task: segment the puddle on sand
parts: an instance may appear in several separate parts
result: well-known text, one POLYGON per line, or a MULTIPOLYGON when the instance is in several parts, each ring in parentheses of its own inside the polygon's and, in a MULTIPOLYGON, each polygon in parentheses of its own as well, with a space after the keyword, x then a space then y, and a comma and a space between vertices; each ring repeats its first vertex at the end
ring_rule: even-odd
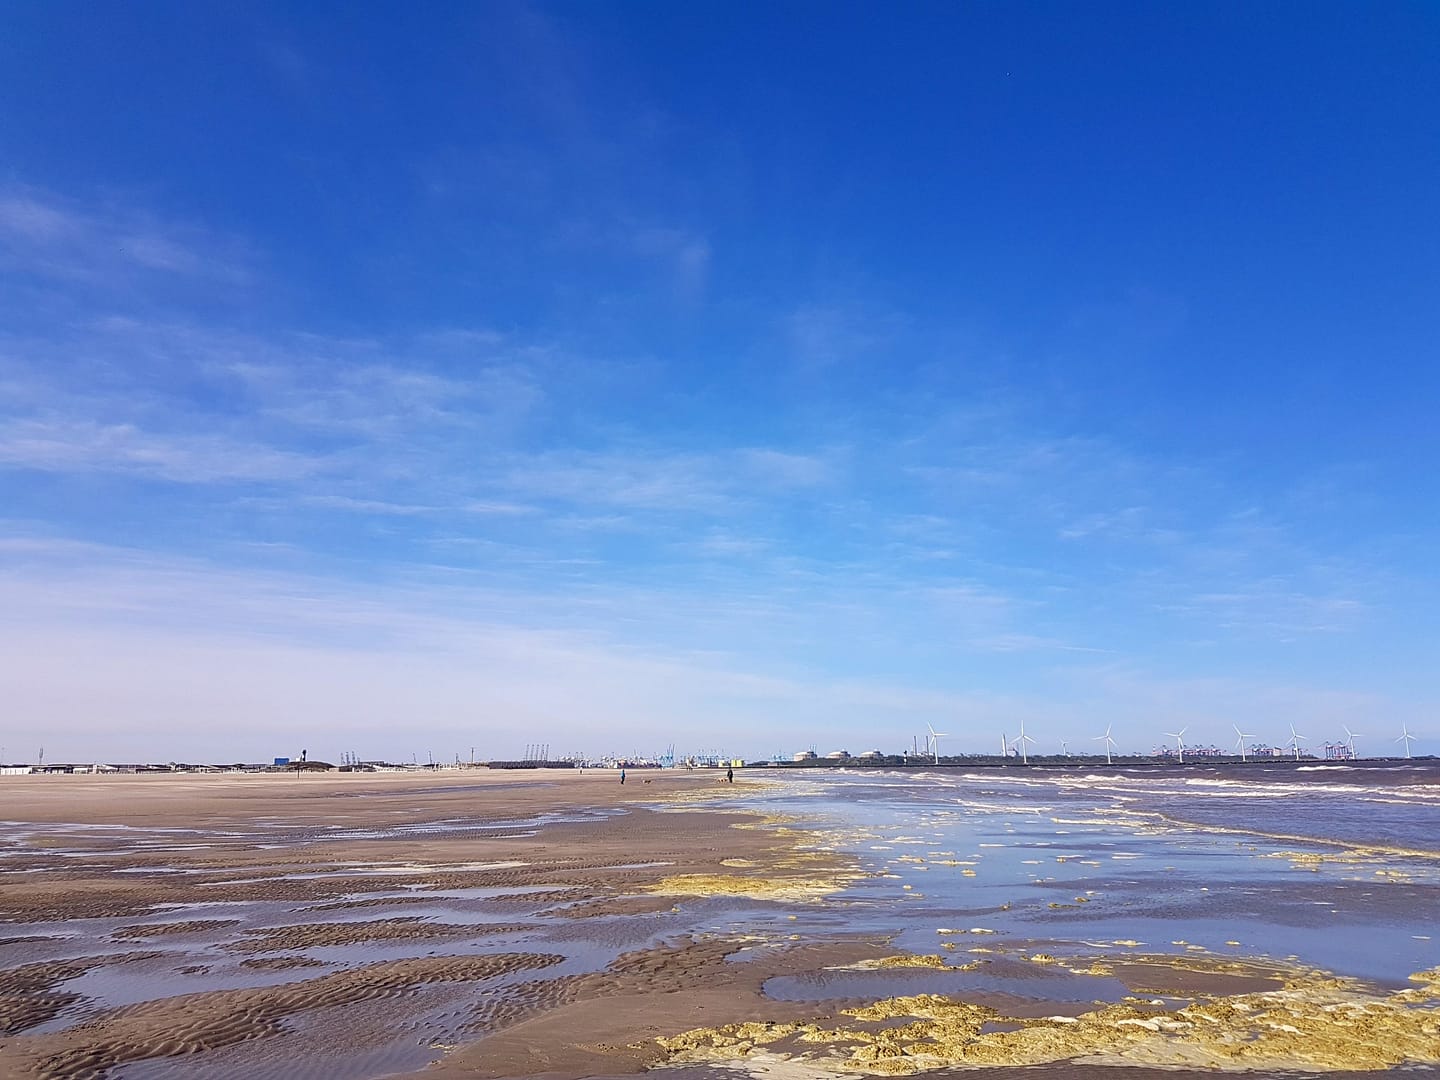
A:
POLYGON ((1096 1001, 1119 1002, 1132 991, 1114 977, 1082 975, 1022 962, 997 960, 968 971, 956 969, 839 969, 796 975, 777 976, 766 981, 762 989, 767 997, 781 1001, 820 1001, 842 999, 860 999, 870 1001, 921 994, 956 996, 979 993, 997 993, 1056 1002, 1092 1003, 1096 1001))
POLYGON ((310 968, 263 970, 242 967, 237 961, 212 966, 197 958, 193 964, 206 970, 183 973, 178 969, 189 965, 177 962, 173 954, 167 958, 96 967, 56 987, 60 992, 81 994, 82 1000, 65 1009, 48 1022, 25 1030, 26 1036, 64 1031, 92 1017, 99 1011, 180 995, 278 985, 327 973, 329 968, 310 968))

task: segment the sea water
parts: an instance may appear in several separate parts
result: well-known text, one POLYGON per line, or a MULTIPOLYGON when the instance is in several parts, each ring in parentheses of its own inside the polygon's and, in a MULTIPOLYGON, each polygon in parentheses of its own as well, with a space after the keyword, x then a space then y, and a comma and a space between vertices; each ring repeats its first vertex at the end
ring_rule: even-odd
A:
POLYGON ((1440 762, 1357 764, 1349 765, 1260 764, 1123 767, 941 767, 917 770, 837 769, 786 770, 752 802, 768 812, 802 817, 814 831, 815 844, 855 859, 867 874, 827 903, 857 927, 890 932, 900 949, 931 954, 949 941, 958 953, 1002 942, 1025 942, 1054 955, 1120 957, 1144 952, 1290 961, 1398 988, 1410 973, 1440 965, 1440 762))

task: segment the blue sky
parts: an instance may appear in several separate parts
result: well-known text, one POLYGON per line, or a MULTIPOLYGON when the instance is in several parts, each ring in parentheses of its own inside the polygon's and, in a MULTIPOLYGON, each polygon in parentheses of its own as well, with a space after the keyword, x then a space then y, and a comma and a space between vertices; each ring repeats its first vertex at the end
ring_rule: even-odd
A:
POLYGON ((1293 724, 1317 747, 1349 726, 1378 753, 1407 725, 1440 752, 1436 550, 1440 550, 1440 11, 1427 4, 915 4, 898 13, 860 4, 288 5, 140 5, 10 5, 0 16, 0 648, 6 758, 262 758, 306 747, 316 756, 509 756, 543 740, 556 752, 898 750, 931 722, 956 750, 988 750, 1023 721, 1041 750, 1076 749, 1111 724, 1123 749, 1145 750, 1182 724, 1196 743, 1233 743, 1232 723, 1279 743, 1293 724))

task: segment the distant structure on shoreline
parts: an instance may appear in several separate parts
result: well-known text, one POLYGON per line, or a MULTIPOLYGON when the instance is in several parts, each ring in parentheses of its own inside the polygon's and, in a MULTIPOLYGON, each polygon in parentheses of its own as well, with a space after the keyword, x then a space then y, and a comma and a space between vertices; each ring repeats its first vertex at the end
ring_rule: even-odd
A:
POLYGON ((1323 763, 1362 761, 1376 766, 1413 760, 1440 760, 1434 756, 1409 758, 1397 756, 1388 757, 1354 758, 1346 745, 1326 745, 1323 758, 1302 750, 1297 758, 1289 748, 1247 747, 1245 758, 1239 752, 1186 746, 1183 763, 1175 747, 1158 747, 1149 754, 1077 754, 1029 755, 1028 761, 1017 753, 944 755, 938 758, 908 754, 887 755, 876 751, 841 759, 832 754, 822 757, 810 751, 802 751, 787 759, 777 756, 767 761, 751 762, 750 766, 776 769, 851 768, 903 769, 910 770, 932 768, 1076 768, 1133 767, 1153 768, 1210 767, 1222 765, 1289 766, 1302 768, 1323 763))
POLYGON ((1176 766, 1259 765, 1366 762, 1375 764, 1411 760, 1437 760, 1433 754, 1412 758, 1413 734, 1405 727, 1399 740, 1404 755, 1360 757, 1356 744, 1361 735, 1345 727, 1345 738, 1324 742, 1316 754, 1300 744, 1301 735, 1293 730, 1289 745, 1268 745, 1236 727, 1237 740, 1233 748, 1185 744, 1183 728, 1172 735, 1177 742, 1155 745, 1149 753, 1117 754, 1109 731, 1093 740, 1105 743, 1101 751, 1075 755, 1064 742, 1059 754, 1036 754, 1025 747, 1035 741, 1022 730, 1017 739, 1002 738, 1003 754, 939 754, 939 734, 931 728, 923 741, 918 736, 899 754, 870 748, 854 755, 842 747, 822 753, 813 745, 792 754, 778 752, 768 759, 746 760, 715 749, 677 757, 673 744, 656 754, 612 754, 594 757, 575 752, 551 759, 549 743, 527 744, 523 758, 476 760, 476 747, 470 747, 467 761, 456 753, 451 761, 437 761, 429 751, 423 763, 415 753, 409 763, 360 758, 354 750, 340 753, 340 764, 311 759, 304 749, 297 759, 278 755, 267 763, 135 763, 46 761, 42 752, 36 763, 0 763, 0 776, 60 774, 97 775, 198 774, 402 773, 480 769, 519 770, 605 770, 771 768, 838 768, 917 769, 940 767, 1047 767, 1092 768, 1112 766, 1172 767, 1176 766))

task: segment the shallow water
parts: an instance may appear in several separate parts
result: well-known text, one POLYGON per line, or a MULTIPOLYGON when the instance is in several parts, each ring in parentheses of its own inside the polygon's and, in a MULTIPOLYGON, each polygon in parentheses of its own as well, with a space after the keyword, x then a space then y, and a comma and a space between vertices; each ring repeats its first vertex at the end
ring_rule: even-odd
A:
POLYGON ((973 950, 1019 941, 1044 942, 1048 952, 1118 958, 1132 952, 1290 959, 1395 987, 1411 973, 1440 963, 1440 853, 1440 770, 1402 766, 1299 773, 1291 767, 1189 767, 1091 772, 1044 768, 907 772, 787 772, 758 799, 766 811, 804 816, 826 847, 853 855, 872 874, 827 903, 844 908, 855 925, 896 931, 896 945, 916 953, 935 953, 948 941, 957 964, 973 950), (940 934, 945 929, 992 933, 940 934))
POLYGON ((1118 1001, 1131 991, 1115 978, 1083 976, 1063 972, 1055 973, 1021 962, 994 964, 975 971, 910 969, 844 970, 772 978, 765 983, 764 992, 771 999, 789 1001, 822 1001, 853 1000, 869 1002, 892 997, 927 994, 958 996, 968 994, 1002 994, 1026 997, 1042 994, 1047 1001, 1086 1004, 1118 1001))

